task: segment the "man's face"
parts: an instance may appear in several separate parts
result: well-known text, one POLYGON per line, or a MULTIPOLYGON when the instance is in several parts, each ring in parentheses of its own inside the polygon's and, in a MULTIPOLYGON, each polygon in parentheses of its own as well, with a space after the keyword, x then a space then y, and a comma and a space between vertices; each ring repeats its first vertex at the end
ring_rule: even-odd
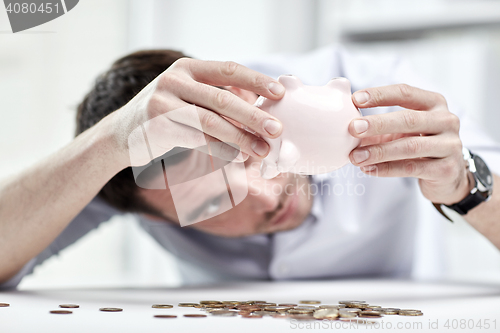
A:
MULTIPOLYGON (((271 233, 295 228, 303 222, 311 210, 312 199, 308 194, 309 177, 286 173, 270 180, 265 180, 260 177, 260 167, 261 159, 250 157, 245 163, 246 181, 241 181, 241 172, 238 182, 231 184, 231 191, 244 186, 248 193, 245 199, 234 207, 228 206, 222 198, 227 191, 225 182, 195 181, 181 187, 180 191, 174 188, 165 190, 141 190, 140 194, 146 202, 170 221, 179 223, 179 218, 184 211, 203 221, 188 226, 210 234, 226 237, 239 237, 257 234, 271 233), (175 192, 175 201, 171 192, 175 192)), ((175 175, 176 179, 188 179, 190 174, 210 174, 210 163, 203 162, 207 156, 198 151, 194 150, 187 160, 165 169, 166 177, 171 185, 169 175, 175 175), (206 167, 208 170, 199 170, 206 167)), ((254 103, 257 96, 250 92, 229 87, 228 89, 249 103, 254 103)), ((162 182, 162 176, 157 177, 162 182)))
MULTIPOLYGON (((303 222, 311 210, 312 199, 308 194, 309 178, 292 174, 283 174, 271 180, 264 180, 259 175, 260 159, 250 157, 245 163, 247 177, 248 195, 243 201, 234 207, 220 214, 189 226, 190 227, 207 233, 225 237, 239 237, 257 234, 271 233, 295 228, 303 222)), ((202 218, 204 214, 217 214, 217 210, 221 208, 221 204, 217 189, 212 184, 205 182, 196 182, 196 188, 190 188, 181 199, 192 207, 192 211, 198 211, 202 218), (207 195, 196 195, 200 193, 214 193, 207 195)), ((140 190, 144 200, 169 220, 178 223, 177 209, 179 205, 174 206, 171 192, 167 190, 140 190)))

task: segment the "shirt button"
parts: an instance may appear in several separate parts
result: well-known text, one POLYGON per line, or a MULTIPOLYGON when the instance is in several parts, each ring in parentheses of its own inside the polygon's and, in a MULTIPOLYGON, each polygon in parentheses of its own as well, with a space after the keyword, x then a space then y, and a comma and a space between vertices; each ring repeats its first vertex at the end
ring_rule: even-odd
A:
POLYGON ((278 267, 278 273, 281 275, 285 275, 289 273, 290 271, 290 266, 286 263, 280 263, 278 267))

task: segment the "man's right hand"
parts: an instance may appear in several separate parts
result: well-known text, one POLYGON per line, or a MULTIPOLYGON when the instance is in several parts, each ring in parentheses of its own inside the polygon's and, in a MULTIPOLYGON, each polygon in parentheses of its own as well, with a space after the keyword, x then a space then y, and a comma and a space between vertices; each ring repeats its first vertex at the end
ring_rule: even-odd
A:
POLYGON ((124 166, 146 164, 150 160, 145 160, 149 155, 143 153, 142 158, 134 158, 131 162, 128 155, 138 148, 130 146, 134 144, 134 134, 147 133, 148 141, 154 159, 176 146, 194 148, 214 142, 226 142, 236 144, 242 152, 255 157, 265 157, 269 151, 269 145, 260 137, 276 138, 282 133, 282 126, 279 120, 228 91, 216 87, 232 86, 247 90, 270 99, 276 100, 283 97, 285 89, 280 83, 269 77, 232 62, 205 61, 186 58, 182 58, 177 61, 167 70, 161 74, 149 84, 127 104, 113 115, 114 129, 124 166), (250 131, 242 128, 247 127, 250 131))

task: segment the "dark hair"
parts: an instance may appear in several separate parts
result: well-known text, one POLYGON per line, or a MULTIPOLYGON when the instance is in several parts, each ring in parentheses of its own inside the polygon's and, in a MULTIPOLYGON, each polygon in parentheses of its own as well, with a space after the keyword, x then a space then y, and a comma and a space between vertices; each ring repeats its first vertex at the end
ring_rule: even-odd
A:
MULTIPOLYGON (((117 110, 126 104, 147 85, 177 60, 187 56, 180 52, 169 50, 147 50, 132 53, 116 61, 108 71, 98 77, 92 90, 88 93, 78 107, 76 118, 76 136, 94 125, 109 114, 117 110)), ((135 182, 132 170, 129 166, 117 174, 103 186, 98 195, 111 205, 123 211, 130 212, 141 212, 161 216, 161 214, 145 202, 138 192, 139 188, 135 182)))

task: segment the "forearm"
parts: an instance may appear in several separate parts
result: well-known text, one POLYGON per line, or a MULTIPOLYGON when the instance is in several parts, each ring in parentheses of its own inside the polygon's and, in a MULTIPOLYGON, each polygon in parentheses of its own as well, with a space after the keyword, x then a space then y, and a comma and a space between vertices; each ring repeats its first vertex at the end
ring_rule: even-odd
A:
POLYGON ((110 115, 94 127, 83 133, 68 145, 39 163, 25 171, 0 183, 0 282, 6 281, 21 269, 29 260, 37 255, 51 243, 83 208, 87 205, 109 179, 126 166, 123 162, 117 159, 116 147, 112 135, 111 119, 114 115, 110 115))
POLYGON ((500 250, 500 177, 494 173, 494 186, 492 194, 489 201, 482 203, 467 213, 464 217, 471 225, 488 239, 500 250))

